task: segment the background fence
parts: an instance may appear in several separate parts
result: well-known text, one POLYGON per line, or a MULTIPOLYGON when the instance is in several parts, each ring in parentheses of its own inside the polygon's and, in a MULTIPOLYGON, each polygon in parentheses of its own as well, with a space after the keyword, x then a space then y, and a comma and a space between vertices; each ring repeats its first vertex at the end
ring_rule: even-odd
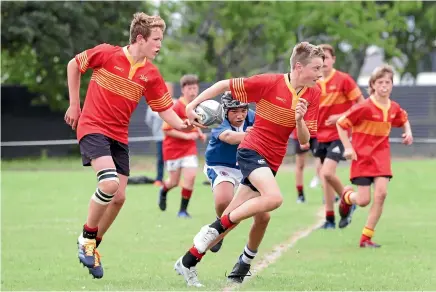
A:
MULTIPOLYGON (((44 106, 31 106, 32 94, 22 87, 2 86, 1 91, 2 100, 1 117, 1 138, 2 144, 1 155, 2 159, 8 159, 22 157, 35 157, 43 155, 50 156, 60 156, 79 155, 79 148, 75 141, 75 133, 63 122, 64 112, 54 113, 44 106), (40 141, 35 145, 31 146, 33 141, 40 141), (23 141, 20 145, 17 141, 23 141)), ((398 143, 392 143, 392 156, 419 156, 432 157, 436 156, 436 87, 432 86, 400 86, 393 89, 393 100, 398 102, 408 111, 416 143, 410 147, 405 147, 398 143)), ((133 139, 130 145, 131 155, 155 155, 156 150, 151 131, 144 123, 147 104, 142 99, 132 117, 129 129, 129 137, 133 139), (149 141, 136 142, 138 140, 147 140, 149 136, 149 141)), ((401 138, 401 129, 392 129, 391 138, 401 138)), ((177 83, 173 88, 175 97, 180 96, 180 87, 177 83)), ((205 144, 198 144, 200 154, 204 153, 205 144)), ((200 90, 207 88, 211 84, 201 83, 200 90)), ((290 144, 287 154, 293 154, 293 149, 290 144)), ((362 88, 362 92, 366 92, 366 88, 362 88)))

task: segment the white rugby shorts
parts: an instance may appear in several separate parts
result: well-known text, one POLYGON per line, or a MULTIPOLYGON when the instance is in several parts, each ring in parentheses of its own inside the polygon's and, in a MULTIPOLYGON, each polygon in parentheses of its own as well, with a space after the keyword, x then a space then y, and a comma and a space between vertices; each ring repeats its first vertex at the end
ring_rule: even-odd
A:
POLYGON ((180 158, 172 160, 168 160, 165 162, 167 170, 168 171, 175 171, 181 168, 196 168, 199 166, 198 159, 196 155, 191 155, 180 158))
POLYGON ((235 188, 236 189, 239 185, 243 177, 241 171, 238 169, 228 167, 224 166, 211 166, 205 165, 203 170, 208 179, 211 184, 212 189, 214 189, 219 183, 227 181, 233 184, 235 188))

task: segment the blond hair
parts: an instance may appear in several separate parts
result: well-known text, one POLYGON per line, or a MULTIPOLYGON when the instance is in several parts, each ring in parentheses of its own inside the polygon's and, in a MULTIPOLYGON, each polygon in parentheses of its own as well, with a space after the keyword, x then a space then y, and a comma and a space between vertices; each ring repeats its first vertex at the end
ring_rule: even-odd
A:
POLYGON ((142 12, 138 12, 133 15, 133 19, 130 26, 130 44, 134 44, 138 35, 142 35, 146 40, 150 35, 153 28, 159 28, 164 31, 166 27, 165 21, 158 16, 150 16, 142 12))
POLYGON ((335 51, 334 47, 328 44, 319 44, 321 45, 317 45, 325 52, 325 51, 329 51, 332 57, 335 57, 335 51))
POLYGON ((370 95, 374 93, 375 91, 373 87, 372 87, 376 80, 377 80, 383 77, 387 74, 390 74, 390 78, 393 83, 394 69, 389 65, 385 64, 375 68, 370 77, 369 82, 369 86, 367 90, 370 95))
POLYGON ((180 84, 181 88, 188 85, 194 85, 199 83, 199 80, 197 76, 198 75, 188 74, 183 76, 182 77, 180 80, 180 84))
POLYGON ((296 63, 300 63, 304 66, 308 64, 311 60, 311 59, 319 57, 324 61, 325 57, 324 53, 321 47, 317 46, 314 45, 307 42, 301 42, 294 47, 290 60, 291 69, 294 69, 296 63))

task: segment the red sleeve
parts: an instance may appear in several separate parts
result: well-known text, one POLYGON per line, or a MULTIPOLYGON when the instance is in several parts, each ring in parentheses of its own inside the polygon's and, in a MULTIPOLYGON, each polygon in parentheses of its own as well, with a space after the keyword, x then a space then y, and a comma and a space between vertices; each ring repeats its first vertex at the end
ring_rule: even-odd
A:
POLYGON ((349 100, 354 101, 358 99, 362 94, 360 89, 352 77, 347 74, 345 75, 344 84, 344 88, 345 94, 349 100))
POLYGON ((343 116, 339 119, 337 123, 344 129, 348 129, 361 123, 365 116, 367 111, 367 107, 365 105, 359 104, 355 106, 354 106, 349 113, 343 116))
POLYGON ((271 75, 267 74, 263 74, 261 75, 255 75, 251 77, 247 78, 236 78, 230 79, 230 88, 233 98, 238 100, 241 102, 246 103, 255 102, 253 103, 259 102, 262 97, 264 96, 264 92, 272 85, 273 79, 271 75))
POLYGON ((102 66, 106 61, 110 55, 110 54, 115 47, 111 45, 107 44, 101 44, 89 49, 84 51, 80 53, 75 56, 76 63, 78 64, 81 73, 85 73, 88 68, 97 68, 102 66))
POLYGON ((156 70, 155 72, 151 74, 150 83, 148 83, 146 89, 145 87, 144 95, 146 99, 147 103, 153 111, 157 112, 161 112, 166 110, 172 107, 173 105, 172 99, 164 80, 161 75, 159 71, 156 70))
POLYGON ((399 107, 398 108, 398 112, 397 110, 395 118, 392 121, 392 126, 395 127, 402 127, 408 120, 408 116, 407 112, 403 109, 399 107))
POLYGON ((317 123, 319 107, 319 103, 320 99, 321 91, 317 89, 312 89, 313 91, 311 100, 309 102, 307 111, 304 117, 304 119, 310 133, 310 137, 316 137, 317 133, 317 123))

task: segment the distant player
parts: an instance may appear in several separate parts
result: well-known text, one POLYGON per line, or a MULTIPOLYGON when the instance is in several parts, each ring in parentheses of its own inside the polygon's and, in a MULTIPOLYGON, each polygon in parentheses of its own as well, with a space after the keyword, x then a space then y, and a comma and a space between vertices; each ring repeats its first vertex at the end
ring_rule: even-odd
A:
MULTIPOLYGON (((307 153, 310 151, 314 153, 317 143, 316 137, 311 137, 308 145, 300 145, 297 136, 296 131, 294 131, 291 136, 295 149, 296 160, 295 171, 295 180, 297 192, 297 203, 305 203, 304 186, 304 171, 307 153)), ((319 163, 317 163, 317 172, 316 176, 312 180, 318 180, 318 167, 319 163)), ((311 182, 311 185, 315 185, 312 187, 316 187, 317 183, 311 182)))
POLYGON ((77 125, 77 136, 84 166, 92 166, 97 176, 97 188, 90 200, 87 219, 82 232, 78 239, 78 256, 81 262, 95 278, 103 278, 103 269, 101 265, 100 256, 96 248, 100 243, 104 234, 116 218, 125 201, 125 193, 129 172, 128 125, 132 114, 142 96, 146 96, 147 104, 168 123, 180 130, 188 127, 171 108, 173 104, 163 79, 158 70, 151 62, 159 52, 166 23, 158 16, 149 16, 143 13, 135 13, 130 28, 130 45, 123 47, 102 44, 78 54, 68 64, 67 71, 70 101, 70 105, 65 115, 65 121, 75 130, 77 125), (81 74, 91 67, 94 71, 90 81, 82 113, 81 111, 79 93, 81 74))
MULTIPOLYGON (((225 119, 220 127, 212 130, 212 136, 205 153, 206 163, 204 171, 211 184, 214 196, 215 207, 217 218, 220 218, 232 200, 235 192, 241 181, 243 176, 236 161, 237 148, 254 122, 255 114, 253 111, 248 109, 248 105, 232 98, 231 92, 226 92, 222 97, 222 102, 225 113, 225 119)), ((256 255, 261 242, 267 227, 270 217, 268 213, 261 213, 254 216, 254 221, 249 236, 248 242, 234 267, 232 271, 228 276, 228 279, 237 283, 242 283, 250 268, 252 261, 256 255)), ((223 240, 211 248, 211 252, 217 252, 221 247, 223 240)))
POLYGON ((324 77, 317 82, 322 91, 321 95, 318 122, 318 131, 317 135, 318 145, 315 152, 315 156, 319 158, 322 164, 320 172, 325 199, 326 221, 321 228, 327 229, 331 229, 336 227, 334 210, 335 192, 340 195, 343 190, 343 186, 336 173, 337 164, 343 159, 344 148, 339 138, 335 124, 340 116, 347 112, 356 103, 362 102, 364 98, 359 88, 353 79, 347 74, 339 71, 333 68, 335 61, 335 52, 332 46, 325 44, 319 46, 325 51, 325 59, 322 72, 324 77))
POLYGON ((289 137, 294 129, 298 129, 298 138, 301 144, 308 144, 311 135, 316 135, 320 91, 316 85, 316 81, 320 77, 324 56, 322 49, 306 42, 295 45, 290 61, 291 73, 283 74, 272 74, 256 75, 249 78, 237 78, 219 81, 203 92, 187 106, 187 116, 191 122, 200 117, 193 110, 200 103, 224 92, 230 90, 233 98, 243 103, 256 102, 256 114, 254 126, 239 145, 237 152, 237 162, 243 175, 241 183, 235 196, 220 218, 209 225, 204 226, 194 238, 194 246, 175 263, 175 270, 184 277, 189 286, 202 287, 197 277, 196 266, 208 249, 220 241, 232 228, 245 219, 275 210, 282 204, 283 198, 275 176, 286 153, 289 137))
POLYGON ((364 102, 338 121, 337 126, 340 138, 345 148, 344 154, 346 158, 352 160, 350 175, 351 183, 357 186, 357 193, 350 187, 345 188, 339 207, 341 218, 339 227, 346 227, 350 222, 353 204, 364 207, 371 203, 371 185, 374 184, 374 200, 369 212, 368 219, 360 240, 360 247, 369 247, 376 248, 381 246, 372 241, 373 234, 382 212, 384 203, 387 193, 388 184, 392 176, 390 156, 391 158, 389 138, 391 127, 400 127, 404 128, 403 143, 409 146, 413 141, 413 136, 407 114, 398 103, 389 100, 393 85, 393 69, 389 66, 385 65, 375 69, 369 81, 369 92, 371 96, 364 102), (352 129, 352 142, 350 143, 348 135, 348 129, 352 129))
MULTIPOLYGON (((167 194, 173 188, 178 186, 182 175, 183 175, 183 183, 181 193, 181 205, 178 213, 178 217, 187 218, 191 217, 187 210, 188 205, 193 191, 198 165, 196 140, 200 139, 205 143, 206 137, 199 128, 188 130, 178 130, 164 122, 163 128, 165 137, 163 141, 163 157, 169 177, 164 183, 159 192, 159 200, 158 205, 161 210, 165 212, 167 205, 167 194)), ((174 106, 174 110, 181 119, 186 119, 186 113, 185 109, 187 104, 191 102, 198 94, 199 90, 199 81, 197 75, 184 75, 180 81, 182 95, 177 101, 174 106)))

